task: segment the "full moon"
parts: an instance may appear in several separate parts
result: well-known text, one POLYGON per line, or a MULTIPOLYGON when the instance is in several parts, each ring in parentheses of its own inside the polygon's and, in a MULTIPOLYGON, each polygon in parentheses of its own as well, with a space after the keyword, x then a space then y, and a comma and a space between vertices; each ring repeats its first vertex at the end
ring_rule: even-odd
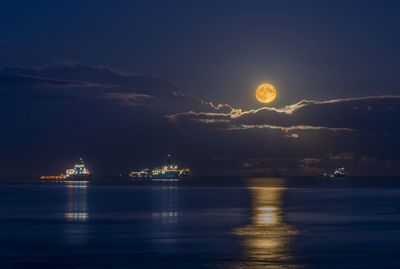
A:
POLYGON ((266 83, 266 84, 260 84, 256 90, 256 97, 260 102, 265 103, 269 103, 273 101, 276 97, 276 88, 271 84, 266 83))

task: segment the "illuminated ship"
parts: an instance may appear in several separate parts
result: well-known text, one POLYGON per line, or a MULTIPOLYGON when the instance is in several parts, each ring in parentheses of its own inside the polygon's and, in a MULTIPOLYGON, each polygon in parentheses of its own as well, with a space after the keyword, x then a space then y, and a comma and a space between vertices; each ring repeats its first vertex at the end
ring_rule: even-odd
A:
POLYGON ((319 175, 319 178, 344 178, 348 176, 348 174, 343 167, 341 168, 336 168, 334 172, 330 174, 324 173, 319 175))
POLYGON ((75 164, 74 168, 70 169, 67 169, 65 174, 61 174, 58 176, 44 176, 40 177, 40 179, 47 180, 57 180, 78 181, 86 181, 90 179, 91 175, 87 168, 86 168, 82 158, 80 158, 79 162, 75 164))
POLYGON ((66 170, 66 180, 81 181, 89 180, 91 177, 91 175, 87 168, 86 168, 84 163, 83 158, 80 158, 79 162, 75 164, 74 168, 66 170))
POLYGON ((345 178, 347 175, 347 173, 343 167, 341 168, 339 168, 335 169, 334 173, 329 176, 332 178, 345 178))
POLYGON ((148 168, 137 171, 131 172, 128 176, 129 178, 136 179, 177 179, 186 177, 190 175, 190 169, 186 168, 180 168, 177 164, 173 164, 171 161, 171 156, 169 153, 167 163, 159 167, 157 167, 152 170, 148 169, 148 168))

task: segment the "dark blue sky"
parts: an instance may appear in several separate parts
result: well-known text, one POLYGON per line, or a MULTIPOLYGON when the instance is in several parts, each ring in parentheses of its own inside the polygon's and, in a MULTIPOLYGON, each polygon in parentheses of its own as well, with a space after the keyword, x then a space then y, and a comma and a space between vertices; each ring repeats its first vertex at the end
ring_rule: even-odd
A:
MULTIPOLYGON (((110 169, 100 169, 102 174, 113 173, 127 166, 144 165, 150 162, 150 155, 144 158, 128 157, 131 151, 146 155, 146 151, 155 152, 157 162, 165 151, 175 151, 182 155, 190 149, 197 157, 185 155, 185 159, 199 170, 214 173, 220 172, 221 163, 211 164, 213 160, 236 159, 228 163, 223 171, 240 170, 253 161, 264 169, 269 166, 261 161, 273 158, 296 163, 285 165, 297 173, 303 164, 299 161, 308 158, 320 164, 324 158, 331 160, 343 153, 354 162, 350 165, 362 171, 358 162, 367 158, 375 160, 375 174, 386 169, 382 163, 392 162, 390 174, 397 173, 398 157, 394 152, 382 150, 391 145, 375 141, 383 140, 392 144, 399 125, 397 96, 400 92, 400 13, 400 3, 395 1, 88 1, 10 1, 0 4, 0 67, 5 69, 0 74, 3 108, 2 123, 12 129, 2 135, 5 149, 1 159, 7 167, 18 161, 28 169, 20 174, 40 173, 44 168, 29 162, 29 156, 43 150, 42 154, 53 155, 61 148, 68 158, 57 157, 51 165, 61 167, 76 155, 87 155, 98 163, 107 163, 107 158, 98 158, 98 147, 107 148, 101 154, 121 154, 120 165, 112 164, 110 169), (284 118, 268 115, 261 119, 264 129, 278 130, 266 125, 290 127, 294 124, 353 129, 361 121, 373 118, 382 124, 367 123, 375 128, 373 133, 364 134, 363 139, 333 130, 335 144, 331 142, 314 128, 312 132, 316 140, 331 143, 332 147, 321 151, 298 147, 293 140, 300 140, 284 129, 273 149, 267 146, 273 139, 269 133, 249 134, 235 133, 239 141, 226 141, 219 128, 205 127, 203 136, 164 119, 166 115, 191 111, 210 113, 198 100, 176 100, 167 94, 160 94, 161 90, 184 93, 213 103, 229 104, 244 111, 263 107, 254 98, 254 89, 261 82, 272 82, 278 89, 278 98, 270 105, 275 108, 282 108, 305 99, 324 101, 355 97, 368 114, 358 115, 343 122, 334 117, 343 117, 341 113, 333 112, 316 121, 312 114, 302 113, 297 117, 286 114, 284 118), (82 131, 82 141, 68 140, 71 136, 63 127, 73 128, 75 122, 89 122, 96 125, 82 131), (150 79, 122 81, 125 77, 108 77, 98 66, 103 66, 150 79), (167 133, 162 144, 170 144, 164 148, 156 143, 143 145, 149 134, 158 141, 153 129, 167 133), (266 142, 259 152, 255 152, 248 140, 256 138, 266 142), (362 142, 373 140, 367 149, 353 144, 354 139, 362 142), (390 105, 382 104, 382 99, 362 99, 368 96, 392 96, 385 99, 390 105), (172 141, 177 134, 194 139, 186 141, 172 141), (202 152, 205 145, 221 152, 202 152), (371 116, 377 105, 384 109, 371 116), (28 80, 26 76, 33 76, 41 82, 28 80), (149 78, 164 80, 161 84, 149 78), (138 98, 146 104, 137 105, 138 98), (25 148, 27 156, 20 157, 25 148), (20 69, 6 69, 17 65, 20 69), (139 131, 131 126, 140 126, 139 131)), ((283 164, 273 164, 270 171, 253 170, 277 174, 283 164)), ((215 118, 201 119, 200 123, 216 123, 215 118)), ((360 114, 359 105, 352 105, 347 108, 360 114)), ((224 126, 232 132, 239 132, 230 126, 224 126)), ((259 124, 258 118, 247 125, 259 124)), ((302 141, 308 146, 316 141, 302 141)), ((49 162, 49 157, 43 157, 43 163, 49 162)), ((312 103, 310 107, 327 105, 312 103)))
POLYGON ((0 52, 1 66, 16 65, 43 65, 58 61, 76 61, 94 65, 109 65, 126 71, 165 79, 188 92, 221 102, 228 102, 243 106, 257 106, 251 92, 259 82, 270 81, 277 85, 281 98, 277 99, 277 104, 287 104, 304 98, 351 97, 362 94, 393 93, 399 91, 399 77, 396 72, 399 68, 400 24, 399 19, 400 3, 394 1, 209 1, 21 1, 11 1, 7 4, 3 3, 0 12, 0 38, 3 42, 0 52))

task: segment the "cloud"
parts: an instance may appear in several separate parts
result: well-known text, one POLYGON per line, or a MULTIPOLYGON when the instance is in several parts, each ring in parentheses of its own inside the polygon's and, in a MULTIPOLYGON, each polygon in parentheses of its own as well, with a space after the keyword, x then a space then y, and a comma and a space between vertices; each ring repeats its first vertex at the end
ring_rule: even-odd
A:
POLYGON ((230 175, 236 174, 249 176, 256 175, 261 175, 259 174, 274 176, 291 176, 318 175, 321 169, 319 166, 323 159, 324 158, 310 157, 304 157, 296 158, 292 157, 282 158, 267 157, 265 158, 253 158, 240 160, 237 169, 228 169, 224 172, 230 175))
POLYGON ((368 156, 362 156, 360 159, 360 164, 361 164, 365 166, 372 165, 376 163, 378 161, 377 158, 375 158, 368 156))
MULTIPOLYGON (((156 97, 160 97, 160 109, 166 109, 162 102, 169 104, 186 97, 182 97, 179 90, 167 81, 149 77, 122 72, 106 66, 94 66, 73 62, 62 62, 50 65, 35 67, 8 67, 0 70, 0 90, 1 98, 22 98, 30 96, 33 100, 39 101, 70 98, 77 99, 83 99, 87 101, 94 100, 100 104, 101 100, 124 106, 138 106, 149 105, 156 101, 156 97)), ((167 108, 167 111, 173 112, 176 110, 167 108)))
POLYGON ((108 99, 113 99, 119 101, 121 104, 129 106, 148 105, 149 105, 151 100, 155 97, 150 95, 145 94, 131 93, 124 93, 116 92, 114 93, 108 93, 104 94, 104 97, 108 99))
MULTIPOLYGON (((284 137, 291 138, 298 138, 305 132, 352 132, 362 130, 369 130, 390 131, 399 127, 399 123, 389 121, 385 119, 393 118, 395 114, 399 112, 400 96, 392 96, 386 95, 336 99, 322 101, 314 100, 305 100, 279 108, 268 107, 246 110, 236 108, 229 104, 216 104, 183 93, 169 82, 119 71, 107 66, 92 66, 80 63, 59 63, 41 67, 13 67, 0 70, 0 86, 9 87, 64 88, 82 89, 78 91, 65 91, 60 93, 89 98, 94 97, 112 101, 125 106, 140 106, 154 104, 151 109, 165 118, 171 123, 210 128, 221 131, 237 131, 268 130, 281 132, 284 137), (85 89, 93 89, 93 91, 85 91, 85 89)), ((37 90, 29 93, 43 96, 47 94, 54 96, 55 92, 37 90)))
POLYGON ((265 107, 258 109, 245 111, 238 109, 226 104, 222 105, 215 105, 211 103, 207 103, 211 109, 206 111, 191 111, 167 115, 166 118, 171 122, 177 124, 191 124, 198 123, 222 130, 230 131, 241 130, 253 130, 258 129, 281 130, 285 136, 293 138, 298 138, 299 134, 293 132, 300 131, 321 131, 344 132, 351 132, 363 130, 392 131, 400 131, 399 121, 389 120, 394 118, 398 115, 400 108, 400 96, 385 96, 370 96, 354 98, 335 99, 324 101, 303 100, 297 103, 280 108, 265 107), (230 109, 227 111, 219 111, 222 109, 230 109), (361 107, 366 107, 360 111, 361 107))
MULTIPOLYGON (((93 170, 115 169, 113 173, 119 173, 121 168, 128 169, 133 162, 139 168, 154 164, 155 157, 161 159, 168 151, 178 158, 182 156, 181 162, 200 174, 259 175, 317 175, 321 169, 329 171, 344 164, 353 174, 361 174, 373 168, 378 173, 380 167, 389 167, 392 174, 399 170, 398 156, 400 124, 400 96, 372 96, 321 101, 303 100, 294 104, 276 108, 268 107, 247 110, 227 104, 217 104, 183 92, 168 81, 122 72, 109 67, 88 65, 77 63, 63 63, 41 67, 17 67, 0 70, 0 120, 5 131, 2 147, 6 153, 18 158, 25 155, 26 151, 42 156, 61 156, 56 154, 61 151, 70 156, 87 152, 100 159, 100 165, 93 170), (112 164, 115 168, 108 168, 109 159, 104 155, 113 156, 119 161, 112 164)), ((19 167, 12 167, 12 163, 3 160, 6 165, 11 165, 8 171, 15 171, 19 167)), ((47 162, 38 161, 35 166, 39 166, 47 162)))
POLYGON ((306 165, 312 165, 319 164, 321 162, 322 158, 304 158, 300 160, 298 160, 302 163, 306 165))
MULTIPOLYGON (((236 117, 240 117, 249 114, 255 114, 263 110, 268 111, 273 111, 278 113, 291 114, 297 110, 304 107, 312 105, 320 105, 340 103, 358 101, 370 100, 383 99, 400 99, 400 96, 394 95, 384 95, 380 96, 370 96, 350 98, 334 99, 325 101, 307 100, 301 100, 300 102, 280 108, 265 107, 253 110, 244 111, 239 113, 232 113, 234 114, 229 113, 231 117, 235 118, 236 117)), ((372 106, 367 106, 368 110, 372 110, 372 106)), ((233 107, 232 110, 236 110, 233 107)))
MULTIPOLYGON (((223 117, 229 117, 233 119, 251 114, 256 114, 262 111, 270 111, 278 113, 289 114, 293 114, 295 111, 304 107, 315 105, 322 105, 331 104, 352 102, 373 100, 388 99, 400 99, 400 95, 383 95, 381 96, 370 96, 350 98, 336 99, 328 100, 324 101, 308 100, 303 100, 291 105, 284 106, 283 108, 264 107, 257 109, 253 109, 245 111, 241 109, 235 108, 228 104, 220 104, 216 105, 211 102, 202 101, 203 103, 208 105, 215 110, 219 110, 222 108, 229 108, 229 111, 224 113, 222 112, 194 112, 192 111, 176 114, 176 116, 188 114, 203 115, 215 116, 216 115, 223 117)), ((371 110, 373 106, 368 106, 366 110, 371 110)), ((359 107, 353 105, 351 108, 356 109, 359 107)))
POLYGON ((355 153, 353 152, 342 152, 344 153, 334 154, 336 155, 330 154, 329 153, 329 158, 332 160, 353 160, 355 155, 355 153))
MULTIPOLYGON (((211 102, 202 101, 203 103, 208 105, 215 110, 219 110, 223 108, 227 108, 230 110, 227 112, 196 112, 192 111, 180 113, 173 115, 168 115, 169 118, 177 118, 180 116, 186 115, 211 116, 228 117, 233 119, 245 116, 251 114, 256 114, 263 111, 273 112, 291 115, 297 110, 311 105, 321 105, 359 101, 383 99, 400 99, 400 95, 383 95, 381 96, 371 96, 350 98, 336 99, 329 100, 325 101, 307 100, 302 100, 294 104, 285 106, 281 108, 265 107, 244 111, 241 109, 235 108, 228 104, 220 104, 216 105, 211 102)), ((367 110, 371 110, 373 106, 368 106, 367 110)), ((353 106, 353 109, 357 109, 357 106, 353 106)))
POLYGON ((363 176, 390 175, 397 174, 400 168, 400 160, 394 159, 379 159, 375 157, 365 155, 361 156, 357 156, 353 153, 341 153, 334 159, 331 158, 332 155, 313 157, 298 157, 276 158, 272 157, 264 158, 252 158, 240 160, 236 166, 236 169, 228 169, 224 172, 229 175, 243 175, 250 176, 257 175, 282 176, 316 176, 323 172, 333 172, 336 167, 343 166, 353 176, 363 176), (353 159, 349 160, 351 156, 353 159))
POLYGON ((211 156, 211 160, 220 161, 229 161, 230 159, 230 157, 213 156, 212 158, 211 156))
POLYGON ((299 135, 294 133, 290 133, 292 134, 286 134, 285 136, 289 138, 299 138, 299 135))
POLYGON ((42 77, 26 75, 8 75, 4 76, 0 75, 0 86, 5 87, 24 87, 22 86, 29 87, 51 87, 55 88, 62 87, 60 88, 83 87, 109 87, 114 88, 119 86, 115 85, 106 85, 93 83, 82 81, 55 79, 42 77))
POLYGON ((0 70, 0 86, 35 86, 58 87, 91 87, 114 88, 120 88, 119 92, 122 88, 125 92, 131 92, 161 96, 170 96, 179 91, 170 82, 146 76, 125 73, 106 66, 94 66, 73 62, 62 62, 50 65, 37 67, 8 67, 0 70))
POLYGON ((347 128, 333 128, 322 126, 317 126, 301 125, 285 127, 281 126, 263 124, 261 125, 248 125, 242 124, 240 125, 233 125, 230 127, 223 129, 228 131, 232 130, 236 130, 257 129, 265 129, 280 130, 284 132, 288 133, 292 131, 303 130, 327 130, 336 132, 341 131, 354 131, 353 129, 347 128))

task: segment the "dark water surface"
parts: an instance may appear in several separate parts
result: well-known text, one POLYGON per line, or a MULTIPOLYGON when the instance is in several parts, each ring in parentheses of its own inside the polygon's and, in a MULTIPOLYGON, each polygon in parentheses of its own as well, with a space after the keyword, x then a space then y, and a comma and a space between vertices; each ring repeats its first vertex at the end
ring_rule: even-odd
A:
POLYGON ((345 180, 320 180, 308 178, 194 178, 173 182, 138 182, 113 179, 93 181, 85 184, 6 180, 0 181, 0 268, 234 268, 400 268, 400 179, 388 178, 352 178, 345 180))

